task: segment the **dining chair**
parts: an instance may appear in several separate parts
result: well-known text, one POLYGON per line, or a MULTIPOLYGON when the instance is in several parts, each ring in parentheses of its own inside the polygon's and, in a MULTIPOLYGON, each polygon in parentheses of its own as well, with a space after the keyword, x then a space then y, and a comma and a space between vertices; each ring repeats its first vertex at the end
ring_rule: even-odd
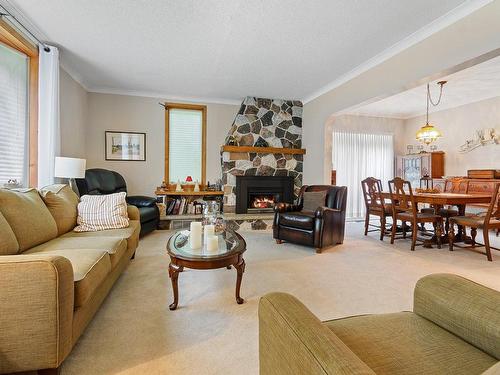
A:
POLYGON ((397 177, 388 182, 391 199, 391 203, 393 212, 393 224, 391 232, 391 244, 393 244, 396 234, 397 220, 402 221, 403 233, 403 237, 405 237, 406 231, 406 222, 410 222, 412 227, 412 237, 411 250, 414 252, 417 240, 418 224, 424 223, 432 223, 433 226, 438 248, 441 248, 442 222, 442 217, 434 213, 418 212, 418 205, 415 200, 410 182, 397 177))
POLYGON ((455 239, 454 224, 472 228, 471 229, 471 236, 472 240, 470 246, 455 246, 468 249, 474 249, 482 247, 485 247, 485 252, 479 252, 487 256, 488 261, 492 261, 491 249, 500 250, 500 249, 490 246, 489 237, 489 232, 491 229, 499 231, 500 227, 500 183, 497 183, 494 189, 493 195, 487 211, 476 215, 468 216, 457 216, 450 218, 450 228, 448 236, 449 246, 449 250, 453 252, 455 239), (476 242, 477 229, 481 229, 483 234, 483 244, 476 242))
POLYGON ((369 177, 361 181, 361 184, 366 208, 365 223, 365 229, 364 233, 365 237, 369 232, 380 230, 380 240, 383 240, 385 234, 390 234, 390 232, 387 228, 386 223, 386 217, 392 217, 392 206, 383 199, 380 194, 382 191, 382 181, 373 177, 369 177), (370 215, 377 216, 380 218, 380 225, 370 224, 370 215), (369 230, 369 226, 374 227, 378 229, 369 230))
MULTIPOLYGON (((444 192, 447 193, 455 193, 466 194, 468 190, 468 180, 461 177, 453 177, 446 180, 444 192)), ((447 206, 439 209, 437 213, 444 218, 445 222, 444 227, 445 234, 448 235, 449 230, 450 218, 453 217, 458 216, 459 214, 458 208, 453 206, 447 206)))

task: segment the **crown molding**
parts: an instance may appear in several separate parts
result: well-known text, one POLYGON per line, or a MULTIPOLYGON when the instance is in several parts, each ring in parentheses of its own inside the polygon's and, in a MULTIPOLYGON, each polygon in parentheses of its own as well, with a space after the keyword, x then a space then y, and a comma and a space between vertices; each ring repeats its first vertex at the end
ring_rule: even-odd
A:
POLYGON ((359 65, 353 69, 303 99, 303 103, 305 104, 336 88, 380 64, 394 56, 416 44, 474 12, 492 2, 494 0, 469 0, 428 24, 385 50, 359 65))
POLYGON ((244 99, 238 100, 219 98, 214 98, 190 96, 177 96, 161 92, 126 90, 113 88, 97 87, 90 87, 87 91, 91 93, 110 94, 114 95, 133 96, 155 98, 168 101, 177 102, 186 102, 200 104, 211 104, 240 105, 244 99))

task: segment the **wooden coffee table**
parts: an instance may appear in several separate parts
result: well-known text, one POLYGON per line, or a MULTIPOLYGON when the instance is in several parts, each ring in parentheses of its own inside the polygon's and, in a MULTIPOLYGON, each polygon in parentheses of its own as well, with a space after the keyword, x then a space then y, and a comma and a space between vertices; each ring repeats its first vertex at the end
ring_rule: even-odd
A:
POLYGON ((236 302, 241 305, 244 301, 240 296, 240 290, 242 278, 245 268, 245 262, 242 254, 246 251, 246 243, 242 236, 234 231, 227 230, 219 234, 219 248, 217 252, 207 253, 204 242, 201 249, 196 250, 192 250, 189 245, 189 241, 188 237, 184 231, 178 232, 171 236, 167 244, 167 251, 171 260, 169 266, 169 274, 172 283, 174 298, 174 302, 169 305, 170 310, 176 310, 178 303, 178 274, 183 271, 184 267, 193 269, 206 270, 211 269, 226 268, 230 269, 233 265, 237 272, 236 288, 235 292, 236 302))

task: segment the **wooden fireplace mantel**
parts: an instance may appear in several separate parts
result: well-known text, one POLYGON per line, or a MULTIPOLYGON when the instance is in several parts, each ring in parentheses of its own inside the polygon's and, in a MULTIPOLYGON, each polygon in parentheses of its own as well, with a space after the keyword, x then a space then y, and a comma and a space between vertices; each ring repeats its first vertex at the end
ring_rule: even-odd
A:
POLYGON ((245 153, 258 153, 281 154, 306 154, 306 149, 283 148, 269 147, 240 146, 231 146, 225 145, 221 147, 221 152, 245 153))

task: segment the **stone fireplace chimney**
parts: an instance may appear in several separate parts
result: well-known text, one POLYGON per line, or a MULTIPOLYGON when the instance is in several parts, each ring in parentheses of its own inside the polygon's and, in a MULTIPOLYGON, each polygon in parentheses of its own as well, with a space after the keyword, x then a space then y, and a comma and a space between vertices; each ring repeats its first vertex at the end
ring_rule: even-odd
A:
MULTIPOLYGON (((237 176, 288 176, 293 178, 294 194, 296 198, 302 184, 303 158, 306 150, 301 149, 302 143, 302 115, 303 107, 302 102, 289 100, 246 97, 242 103, 239 111, 228 133, 225 144, 222 148, 222 182, 224 186, 224 212, 234 212, 237 196, 237 176)), ((266 179, 262 179, 264 186, 266 179)))

